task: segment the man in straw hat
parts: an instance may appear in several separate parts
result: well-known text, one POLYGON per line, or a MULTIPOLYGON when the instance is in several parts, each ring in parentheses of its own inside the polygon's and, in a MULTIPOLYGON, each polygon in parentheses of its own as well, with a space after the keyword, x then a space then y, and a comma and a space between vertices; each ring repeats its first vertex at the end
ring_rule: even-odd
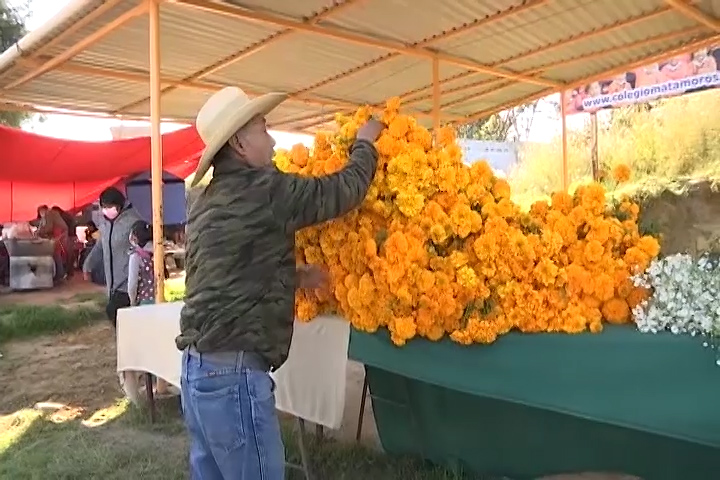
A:
POLYGON ((275 407, 274 384, 268 372, 281 366, 287 357, 293 329, 295 288, 317 288, 327 277, 317 266, 297 271, 294 250, 295 230, 343 215, 361 203, 374 176, 378 154, 373 144, 384 126, 373 119, 361 127, 349 152, 349 161, 342 171, 317 179, 282 173, 272 163, 275 142, 267 130, 265 116, 287 97, 274 92, 250 100, 241 89, 229 87, 214 94, 201 109, 195 125, 206 146, 193 180, 193 186, 213 166, 213 178, 191 207, 188 219, 186 253, 186 296, 181 315, 181 332, 175 343, 183 351, 182 396, 184 415, 191 439, 190 464, 192 478, 198 480, 240 479, 245 480, 276 480, 284 478, 284 451, 275 407))

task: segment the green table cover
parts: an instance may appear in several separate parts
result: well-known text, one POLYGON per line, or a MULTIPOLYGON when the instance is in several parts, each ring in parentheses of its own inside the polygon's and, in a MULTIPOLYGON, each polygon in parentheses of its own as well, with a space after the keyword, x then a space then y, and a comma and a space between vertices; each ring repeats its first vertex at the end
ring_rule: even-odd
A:
POLYGON ((449 341, 431 342, 419 338, 398 349, 383 331, 372 335, 352 330, 349 355, 366 365, 376 423, 383 447, 389 453, 420 455, 434 462, 459 466, 477 472, 527 478, 559 473, 586 471, 614 471, 638 475, 649 480, 720 479, 720 367, 715 365, 715 351, 703 347, 701 339, 687 336, 641 334, 631 327, 609 327, 601 334, 508 334, 491 346, 460 346, 449 341))

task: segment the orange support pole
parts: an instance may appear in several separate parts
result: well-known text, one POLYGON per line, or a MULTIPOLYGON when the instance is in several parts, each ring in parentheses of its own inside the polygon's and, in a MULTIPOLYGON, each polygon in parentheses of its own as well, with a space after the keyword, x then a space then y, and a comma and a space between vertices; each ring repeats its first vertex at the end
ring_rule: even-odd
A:
POLYGON ((160 0, 147 0, 149 15, 149 33, 150 93, 151 153, 152 220, 154 251, 154 271, 156 290, 156 302, 161 303, 165 301, 164 290, 164 263, 163 198, 162 194, 163 182, 163 170, 161 126, 161 111, 160 32, 160 0))

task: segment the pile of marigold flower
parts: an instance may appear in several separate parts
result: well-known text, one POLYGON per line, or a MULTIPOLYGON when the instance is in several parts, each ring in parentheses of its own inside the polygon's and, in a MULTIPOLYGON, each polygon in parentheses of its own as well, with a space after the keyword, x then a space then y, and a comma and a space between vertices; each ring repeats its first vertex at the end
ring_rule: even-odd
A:
MULTIPOLYGON (((597 183, 581 187, 573 194, 555 193, 549 202, 537 202, 525 213, 511 201, 509 183, 496 177, 486 162, 465 165, 451 129, 441 129, 434 137, 411 117, 399 113, 399 100, 389 100, 381 120, 388 126, 375 143, 380 155, 376 176, 361 207, 342 218, 297 232, 296 245, 298 262, 324 265, 331 274, 331 289, 297 292, 296 316, 305 322, 322 313, 336 312, 362 331, 373 332, 385 326, 395 344, 402 345, 417 335, 436 341, 447 335, 460 344, 489 343, 513 329, 525 332, 601 332, 604 322, 619 324, 631 322, 631 310, 648 296, 646 291, 633 285, 631 274, 644 269, 659 252, 658 240, 638 234, 638 206, 627 199, 608 208, 604 188, 597 183)), ((348 161, 347 148, 353 142, 358 129, 370 115, 370 109, 361 108, 351 117, 338 117, 339 132, 316 135, 312 152, 300 144, 275 156, 276 166, 283 171, 315 176, 335 173, 348 161)))

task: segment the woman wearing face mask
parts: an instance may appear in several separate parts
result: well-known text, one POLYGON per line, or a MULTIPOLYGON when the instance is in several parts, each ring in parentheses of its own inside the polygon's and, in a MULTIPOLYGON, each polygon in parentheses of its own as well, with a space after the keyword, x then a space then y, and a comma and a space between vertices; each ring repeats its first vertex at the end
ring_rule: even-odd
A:
POLYGON ((109 187, 100 194, 100 203, 102 218, 98 226, 100 238, 88 255, 83 265, 83 272, 86 280, 90 280, 90 275, 94 268, 102 262, 104 268, 108 298, 106 313, 115 328, 118 309, 130 306, 130 299, 128 293, 128 276, 129 258, 131 247, 129 239, 132 227, 135 223, 142 220, 139 214, 126 200, 125 196, 117 189, 113 187, 109 187))

